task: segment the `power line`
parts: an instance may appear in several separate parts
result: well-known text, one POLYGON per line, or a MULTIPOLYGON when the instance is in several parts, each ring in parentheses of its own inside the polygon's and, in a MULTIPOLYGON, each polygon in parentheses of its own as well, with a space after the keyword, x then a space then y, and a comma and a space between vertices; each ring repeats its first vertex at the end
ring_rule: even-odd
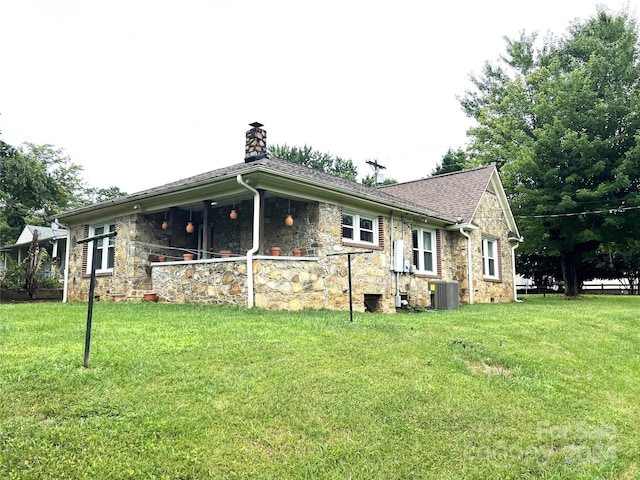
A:
POLYGON ((625 211, 640 209, 640 206, 635 206, 633 207, 620 207, 598 210, 577 212, 567 213, 551 214, 531 215, 527 215, 513 216, 516 218, 526 219, 537 218, 554 218, 571 217, 585 215, 610 214, 617 214, 627 212, 625 211))

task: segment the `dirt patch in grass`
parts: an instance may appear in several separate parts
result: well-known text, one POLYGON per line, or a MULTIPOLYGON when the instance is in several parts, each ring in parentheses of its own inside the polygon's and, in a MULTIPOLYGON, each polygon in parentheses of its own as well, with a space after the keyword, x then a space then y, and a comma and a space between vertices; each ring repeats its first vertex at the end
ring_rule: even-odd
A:
POLYGON ((482 373, 487 375, 498 376, 502 376, 508 378, 512 376, 512 373, 510 369, 501 365, 489 365, 483 362, 477 362, 465 361, 465 363, 472 373, 482 373))

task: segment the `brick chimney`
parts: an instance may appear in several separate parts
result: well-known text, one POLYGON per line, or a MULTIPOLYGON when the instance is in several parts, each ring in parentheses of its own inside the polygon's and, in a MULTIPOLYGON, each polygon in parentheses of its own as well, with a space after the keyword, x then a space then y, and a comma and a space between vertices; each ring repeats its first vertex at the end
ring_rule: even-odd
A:
POLYGON ((253 128, 246 132, 245 161, 247 163, 267 157, 267 152, 266 131, 261 128, 263 125, 257 121, 249 125, 253 128))

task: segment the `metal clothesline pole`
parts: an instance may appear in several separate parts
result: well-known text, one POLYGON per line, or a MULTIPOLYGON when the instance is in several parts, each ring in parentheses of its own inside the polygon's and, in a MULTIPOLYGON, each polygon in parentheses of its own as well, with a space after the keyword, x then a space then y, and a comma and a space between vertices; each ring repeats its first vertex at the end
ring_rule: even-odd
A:
POLYGON ((360 254, 371 253, 374 251, 372 250, 367 250, 365 251, 345 252, 331 253, 326 256, 338 256, 347 255, 348 263, 348 283, 350 315, 350 322, 354 321, 353 320, 353 316, 352 293, 351 270, 351 256, 360 254))
POLYGON ((88 304, 87 322, 86 329, 85 339, 84 360, 83 364, 85 369, 89 367, 89 357, 91 336, 92 318, 95 287, 95 278, 96 264, 95 260, 97 256, 98 246, 98 240, 113 237, 117 235, 117 231, 112 231, 83 239, 76 242, 78 244, 88 243, 93 241, 92 250, 90 281, 88 304))

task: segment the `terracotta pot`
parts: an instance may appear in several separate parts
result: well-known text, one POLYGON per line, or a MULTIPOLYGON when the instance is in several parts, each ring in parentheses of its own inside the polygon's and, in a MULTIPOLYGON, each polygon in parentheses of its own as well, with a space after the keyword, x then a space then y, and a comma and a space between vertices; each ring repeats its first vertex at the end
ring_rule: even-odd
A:
POLYGON ((221 258, 230 258, 232 253, 231 250, 221 250, 220 253, 221 258))
POLYGON ((271 256, 279 256, 280 254, 281 248, 279 247, 272 247, 271 246, 270 251, 271 256))
POLYGON ((292 251, 292 255, 295 257, 300 257, 301 255, 301 250, 299 249, 295 249, 292 251))
POLYGON ((184 261, 189 261, 194 260, 195 256, 195 254, 191 253, 184 253, 183 256, 184 261))
POLYGON ((144 293, 143 296, 144 301, 153 302, 158 302, 157 293, 144 293))
POLYGON ((158 256, 158 261, 161 262, 165 262, 167 261, 167 257, 165 256, 158 256))

